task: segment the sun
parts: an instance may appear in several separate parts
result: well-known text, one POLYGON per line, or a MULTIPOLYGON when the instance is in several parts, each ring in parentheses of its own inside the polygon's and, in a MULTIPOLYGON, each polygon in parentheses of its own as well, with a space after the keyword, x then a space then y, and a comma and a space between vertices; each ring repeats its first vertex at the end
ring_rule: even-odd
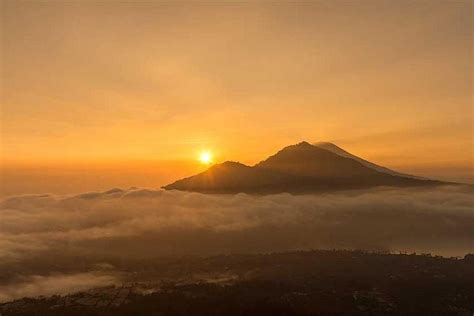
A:
POLYGON ((212 152, 208 151, 202 151, 199 156, 199 159, 200 163, 208 165, 208 164, 212 163, 213 159, 213 157, 212 152))

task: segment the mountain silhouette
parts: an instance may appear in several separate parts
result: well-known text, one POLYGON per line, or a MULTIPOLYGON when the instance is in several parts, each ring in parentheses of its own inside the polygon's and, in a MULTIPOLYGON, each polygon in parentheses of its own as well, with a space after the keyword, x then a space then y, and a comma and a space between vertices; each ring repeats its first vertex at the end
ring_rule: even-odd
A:
POLYGON ((443 182, 419 178, 399 173, 364 160, 347 152, 332 143, 319 143, 312 145, 307 142, 302 142, 284 148, 273 155, 253 166, 249 166, 236 162, 229 161, 212 166, 207 170, 199 174, 179 180, 163 187, 168 190, 172 189, 208 193, 248 193, 261 194, 286 192, 291 193, 302 193, 369 188, 379 186, 393 186, 400 187, 437 185, 443 182))
POLYGON ((359 162, 363 165, 370 168, 374 169, 380 172, 390 174, 396 176, 418 179, 423 180, 428 180, 425 178, 421 177, 403 173, 397 172, 385 167, 380 166, 356 156, 348 152, 334 144, 329 142, 319 142, 312 144, 318 147, 332 152, 340 156, 353 159, 359 162))

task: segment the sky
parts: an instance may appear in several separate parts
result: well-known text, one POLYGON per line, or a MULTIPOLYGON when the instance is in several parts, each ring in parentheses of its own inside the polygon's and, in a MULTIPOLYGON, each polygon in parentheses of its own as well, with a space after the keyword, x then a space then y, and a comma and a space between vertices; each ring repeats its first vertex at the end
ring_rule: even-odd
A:
POLYGON ((439 179, 474 183, 472 70, 473 3, 469 1, 342 1, 280 2, 255 1, 201 2, 25 1, 2 0, 1 5, 1 132, 2 194, 53 192, 62 193, 122 186, 141 186, 158 187, 176 179, 206 169, 196 161, 201 150, 212 150, 216 162, 231 160, 253 165, 285 146, 302 141, 331 141, 355 155, 396 170, 439 179))

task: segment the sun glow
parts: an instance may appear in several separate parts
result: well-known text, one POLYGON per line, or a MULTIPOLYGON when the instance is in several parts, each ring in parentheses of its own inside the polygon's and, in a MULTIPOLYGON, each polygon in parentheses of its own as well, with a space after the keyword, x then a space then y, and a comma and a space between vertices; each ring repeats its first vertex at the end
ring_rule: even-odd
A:
POLYGON ((202 151, 199 156, 199 161, 203 164, 208 164, 212 163, 213 157, 212 153, 209 151, 202 151))

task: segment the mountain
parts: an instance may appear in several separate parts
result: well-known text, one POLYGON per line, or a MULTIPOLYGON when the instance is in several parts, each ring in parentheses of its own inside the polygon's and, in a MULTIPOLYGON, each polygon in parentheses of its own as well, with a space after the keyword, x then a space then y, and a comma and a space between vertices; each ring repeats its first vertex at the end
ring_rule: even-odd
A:
POLYGON ((340 156, 353 159, 359 162, 363 165, 367 167, 371 168, 377 171, 395 176, 405 177, 410 178, 422 180, 428 180, 425 178, 408 174, 400 173, 387 168, 368 161, 354 155, 346 151, 334 144, 329 142, 318 142, 313 144, 313 145, 318 147, 332 152, 340 156))
POLYGON ((319 192, 337 190, 360 189, 378 186, 395 186, 399 187, 422 186, 441 184, 442 182, 416 178, 409 175, 404 175, 369 162, 352 155, 333 144, 328 143, 313 145, 306 142, 302 142, 284 148, 275 154, 253 166, 249 166, 236 162, 230 161, 215 165, 204 172, 191 177, 182 179, 163 187, 168 190, 174 189, 179 190, 212 193, 252 193, 259 194, 289 192, 294 193, 319 192))

